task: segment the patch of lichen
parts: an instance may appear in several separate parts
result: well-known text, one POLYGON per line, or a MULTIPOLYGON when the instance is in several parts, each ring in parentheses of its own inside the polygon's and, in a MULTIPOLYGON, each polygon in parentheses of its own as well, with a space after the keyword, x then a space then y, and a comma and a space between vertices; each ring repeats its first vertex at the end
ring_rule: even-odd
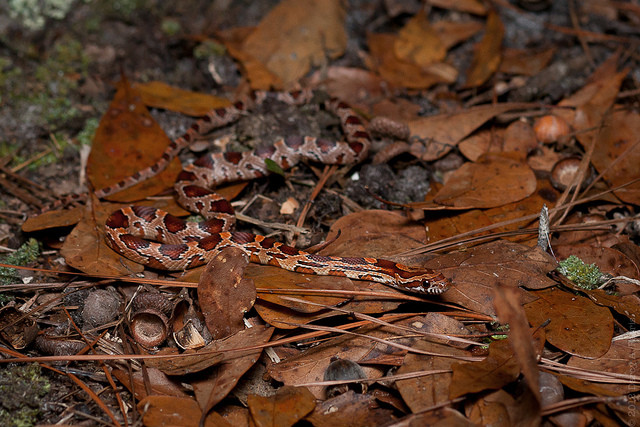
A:
POLYGON ((601 284, 603 275, 599 268, 594 264, 587 264, 576 256, 572 255, 566 259, 559 262, 558 271, 576 284, 576 285, 585 289, 595 289, 601 284))
MULTIPOLYGON (((37 260, 41 250, 39 242, 35 238, 31 238, 19 247, 16 251, 2 257, 0 257, 0 262, 7 264, 22 266, 29 264, 37 260)), ((17 279, 16 270, 12 268, 0 267, 0 285, 4 285, 12 283, 17 279)))
POLYGON ((0 370, 0 425, 5 426, 27 427, 35 425, 38 419, 42 399, 51 389, 49 381, 42 375, 40 366, 36 363, 31 364, 7 366, 0 370))

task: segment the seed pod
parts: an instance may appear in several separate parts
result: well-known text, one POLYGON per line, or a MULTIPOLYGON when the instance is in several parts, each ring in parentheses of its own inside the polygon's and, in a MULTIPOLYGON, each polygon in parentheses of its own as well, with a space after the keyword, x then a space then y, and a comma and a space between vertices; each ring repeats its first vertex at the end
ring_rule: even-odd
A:
POLYGON ((134 313, 131 320, 130 325, 131 332, 136 342, 146 348, 151 348, 156 347, 165 341, 169 333, 169 322, 167 316, 161 311, 155 308, 144 308, 134 313))

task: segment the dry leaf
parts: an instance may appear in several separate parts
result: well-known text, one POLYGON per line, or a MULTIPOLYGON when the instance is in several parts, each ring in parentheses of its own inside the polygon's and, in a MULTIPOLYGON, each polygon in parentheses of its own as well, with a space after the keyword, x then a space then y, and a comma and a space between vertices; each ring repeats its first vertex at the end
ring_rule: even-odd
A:
MULTIPOLYGON (((184 398, 172 396, 149 396, 138 403, 137 409, 142 415, 142 419, 145 426, 154 427, 168 426, 179 427, 190 427, 198 425, 201 415, 201 411, 196 401, 191 398, 184 398)), ((208 414, 203 425, 206 427, 231 427, 219 414, 213 412, 208 414)))
POLYGON ((433 199, 434 203, 456 209, 485 208, 495 207, 519 201, 533 194, 536 188, 536 181, 535 174, 525 163, 506 157, 494 155, 488 155, 477 163, 466 163, 452 174, 444 185, 433 199))
POLYGON ((613 335, 613 318, 608 308, 598 306, 586 298, 552 288, 533 292, 539 299, 525 305, 524 308, 530 323, 534 328, 549 322, 544 328, 548 342, 562 350, 571 354, 587 358, 598 358, 607 352, 610 346, 613 335))
POLYGON ((472 63, 467 73, 465 88, 480 86, 486 82, 498 69, 502 55, 502 42, 504 35, 504 27, 497 12, 491 11, 488 15, 486 24, 485 35, 476 48, 472 63))
MULTIPOLYGON (((185 391, 184 387, 178 381, 171 379, 159 370, 151 367, 147 368, 147 379, 153 395, 167 396, 171 396, 183 398, 189 398, 189 396, 185 391)), ((130 377, 129 372, 116 368, 111 371, 112 375, 118 379, 129 391, 135 393, 136 399, 141 400, 147 397, 147 393, 145 383, 145 378, 141 371, 134 371, 130 377), (133 390, 131 387, 133 384, 133 390)))
POLYGON ((139 83, 134 86, 141 93, 142 101, 145 105, 174 111, 193 116, 203 116, 208 112, 215 109, 227 107, 232 104, 229 100, 203 93, 184 90, 159 81, 153 81, 146 83, 139 83))
MULTIPOLYGON (((87 163, 87 178, 91 181, 93 188, 100 189, 114 184, 157 162, 162 152, 171 142, 162 129, 154 120, 143 104, 140 93, 129 85, 127 81, 121 81, 118 86, 118 90, 108 109, 102 118, 95 135, 90 156, 87 163)), ((110 200, 128 202, 145 198, 173 186, 176 178, 182 167, 180 161, 176 157, 163 172, 128 189, 106 197, 110 200)))
POLYGON ((480 1, 476 0, 428 0, 427 3, 437 7, 446 9, 451 10, 455 10, 463 12, 467 12, 472 14, 481 15, 485 15, 487 11, 486 7, 480 1))
POLYGON ((274 396, 266 397, 255 395, 250 395, 247 402, 252 419, 257 427, 265 427, 278 426, 287 427, 292 426, 312 411, 315 407, 315 399, 308 389, 301 387, 296 387, 286 386, 279 389, 274 396))
POLYGON ((435 31, 431 26, 424 12, 420 12, 408 21, 404 27, 399 32, 394 44, 394 49, 396 54, 399 59, 412 63, 421 67, 426 67, 434 63, 444 60, 446 53, 446 48, 435 31))
POLYGON ((312 414, 304 419, 309 422, 315 427, 343 427, 383 425, 390 424, 395 420, 392 415, 392 411, 388 409, 383 409, 379 407, 374 396, 370 395, 356 394, 354 391, 350 390, 345 393, 324 401, 317 404, 312 414))
POLYGON ((255 286, 251 280, 243 278, 245 269, 249 263, 248 257, 242 249, 233 247, 223 249, 209 262, 200 277, 197 290, 199 304, 205 319, 206 324, 214 339, 224 338, 244 329, 244 316, 251 308, 255 302, 256 296, 255 286))
POLYGON ((343 54, 346 47, 347 37, 344 26, 345 12, 341 2, 337 0, 283 0, 266 15, 255 30, 244 41, 242 48, 247 54, 265 64, 268 69, 280 78, 285 86, 290 86, 309 71, 312 66, 322 65, 329 59, 335 58, 343 54))
POLYGON ((507 48, 503 50, 501 63, 499 68, 500 72, 513 74, 517 74, 529 76, 533 76, 543 70, 550 62, 555 52, 556 48, 549 48, 537 51, 533 51, 530 49, 521 49, 507 48))

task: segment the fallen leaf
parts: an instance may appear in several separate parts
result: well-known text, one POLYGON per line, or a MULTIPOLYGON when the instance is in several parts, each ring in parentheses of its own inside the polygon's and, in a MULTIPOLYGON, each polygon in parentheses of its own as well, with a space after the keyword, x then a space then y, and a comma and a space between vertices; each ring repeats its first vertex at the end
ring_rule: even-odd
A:
POLYGON ((394 420, 391 410, 380 408, 374 396, 366 394, 356 394, 354 391, 350 390, 345 393, 324 401, 318 403, 313 412, 304 419, 309 422, 315 427, 340 427, 363 426, 369 426, 391 424, 394 420))
MULTIPOLYGON (((162 129, 154 120, 142 102, 141 94, 126 81, 118 83, 118 89, 108 109, 102 118, 96 132, 86 168, 87 177, 95 189, 101 189, 114 184, 125 178, 133 175, 141 170, 154 164, 160 159, 160 154, 171 142, 162 129)), ((174 158, 163 172, 128 189, 106 197, 110 200, 127 202, 142 199, 173 186, 176 178, 182 167, 179 159, 174 158)))
POLYGON ((85 209, 83 206, 70 209, 48 211, 38 215, 29 217, 22 225, 22 231, 28 233, 58 227, 67 227, 77 224, 83 217, 85 209))
MULTIPOLYGON (((397 388, 408 407, 415 413, 426 409, 449 400, 449 390, 452 385, 452 373, 446 372, 396 381, 397 388)), ((452 347, 423 340, 419 340, 413 346, 419 350, 448 355, 452 357, 438 356, 432 356, 410 353, 406 356, 403 364, 396 373, 402 374, 420 371, 432 371, 449 370, 456 361, 455 356, 469 356, 466 351, 452 347)))
POLYGON ((477 393, 487 390, 491 390, 500 389, 506 385, 515 381, 520 374, 520 369, 508 339, 492 341, 489 347, 489 354, 483 361, 463 363, 452 361, 451 366, 453 373, 451 379, 451 383, 448 392, 448 396, 451 400, 466 394, 477 393))
POLYGON ((308 72, 311 67, 324 64, 327 60, 336 58, 343 54, 347 44, 347 35, 344 27, 345 11, 340 0, 283 0, 266 15, 255 30, 247 37, 242 46, 244 51, 264 64, 272 72, 280 78, 285 86, 289 86, 308 72))
POLYGON ((613 317, 608 309, 597 305, 586 298, 556 289, 552 288, 531 292, 540 299, 524 305, 529 322, 534 328, 549 322, 544 328, 547 341, 551 344, 568 353, 586 358, 598 358, 607 352, 610 346, 613 335, 613 317))
POLYGON ((417 65, 421 67, 426 67, 434 63, 444 60, 446 53, 446 48, 435 31, 430 24, 424 11, 422 11, 411 18, 399 32, 394 44, 394 49, 398 58, 417 65))
POLYGON ((453 149, 462 140, 489 120, 497 115, 513 110, 527 108, 529 104, 515 103, 505 103, 501 104, 484 105, 468 108, 458 112, 441 114, 420 118, 407 122, 413 140, 419 140, 411 145, 411 153, 422 160, 431 161, 439 159, 453 149))
POLYGON ((241 355, 237 350, 253 346, 264 341, 266 337, 270 337, 274 329, 262 326, 254 326, 223 339, 213 341, 206 346, 195 352, 186 353, 173 358, 149 359, 146 364, 161 370, 168 375, 181 375, 198 372, 205 369, 228 360, 233 360, 241 355))
POLYGON ((502 60, 500 64, 499 71, 505 73, 531 76, 535 75, 544 69, 550 62, 556 50, 555 48, 548 48, 536 51, 529 48, 525 49, 505 48, 502 53, 502 60))
POLYGON ((139 83, 134 86, 140 93, 143 103, 148 106, 170 110, 193 116, 203 116, 212 110, 226 107, 231 105, 231 102, 227 99, 203 93, 185 90, 172 86, 160 81, 153 81, 146 83, 139 83))
POLYGON ((244 329, 244 316, 252 307, 256 299, 256 293, 255 286, 250 279, 243 278, 244 271, 249 263, 248 257, 242 249, 231 247, 224 249, 208 262, 204 271, 201 275, 197 290, 198 300, 208 329, 211 333, 214 340, 224 338, 244 329))
MULTIPOLYGON (((151 389, 151 395, 170 396, 185 398, 189 397, 184 388, 178 381, 171 379, 159 370, 148 366, 147 371, 147 377, 148 383, 151 389)), ((136 399, 141 400, 148 397, 145 384, 145 378, 141 371, 135 371, 131 375, 126 371, 116 368, 111 371, 112 375, 118 379, 129 391, 135 393, 136 399)))
MULTIPOLYGON (((602 128, 597 136, 598 140, 591 161, 598 172, 604 173, 604 178, 611 187, 617 187, 638 178, 638 165, 640 161, 640 116, 637 112, 625 110, 611 112, 605 119, 602 128)), ((640 204, 640 183, 636 183, 617 190, 613 193, 626 203, 640 204)))
MULTIPOLYGON (((197 379, 191 382, 195 392, 196 398, 204 412, 207 413, 216 405, 226 397, 236 386, 241 377, 257 362, 262 352, 261 348, 254 350, 250 350, 227 360, 209 370, 199 373, 197 379)), ((257 337, 253 344, 266 344, 271 337, 272 329, 269 332, 257 337)))
POLYGON ((506 157, 494 155, 488 155, 476 163, 466 163, 452 174, 444 185, 433 199, 434 203, 457 209, 482 208, 489 208, 519 201, 533 194, 536 188, 536 181, 535 174, 525 163, 506 157))
POLYGON ((324 88, 329 95, 342 99, 349 100, 349 104, 354 108, 365 113, 370 113, 368 106, 371 100, 382 98, 385 92, 386 83, 377 75, 370 71, 358 68, 335 66, 331 66, 326 69, 320 70, 316 72, 310 77, 309 84, 314 87, 320 86, 324 88))
POLYGON ((467 78, 464 87, 468 88, 480 86, 486 82, 498 69, 502 56, 502 42, 504 35, 504 27, 497 12, 491 10, 488 15, 486 24, 485 35, 476 48, 473 59, 467 74, 467 78))
MULTIPOLYGON (((567 366, 598 372, 603 372, 620 374, 625 375, 637 375, 637 366, 634 362, 638 361, 638 355, 640 351, 640 344, 637 340, 631 339, 613 341, 607 352, 596 358, 585 358, 578 355, 571 357, 567 363, 567 366)), ((640 385, 636 383, 614 383, 597 383, 599 387, 617 395, 623 395, 640 391, 640 385)), ((595 327, 603 325, 594 323, 595 327)), ((592 319, 596 321, 599 319, 592 319)))
POLYGON ((308 389, 301 387, 284 386, 278 390, 274 396, 266 397, 255 395, 250 395, 247 402, 252 419, 257 427, 265 427, 278 426, 287 427, 292 426, 311 412, 316 406, 315 399, 308 389))
MULTIPOLYGON (((142 415, 142 419, 145 426, 154 427, 168 426, 181 427, 190 427, 198 425, 201 415, 201 411, 197 403, 194 399, 181 397, 169 396, 149 396, 139 402, 137 408, 142 415)), ((218 414, 213 412, 208 414, 203 425, 206 427, 232 427, 218 414)))
MULTIPOLYGON (((427 266, 444 273, 455 284, 439 298, 445 301, 455 303, 474 311, 492 316, 496 314, 493 309, 493 291, 498 283, 503 283, 516 287, 525 287, 529 289, 540 289, 556 285, 555 281, 547 277, 547 273, 555 269, 557 264, 550 255, 542 251, 538 247, 532 248, 516 243, 504 241, 495 241, 458 252, 454 252, 440 256, 428 262, 427 266)), ((518 292, 522 302, 531 302, 536 297, 522 289, 518 292)))
POLYGON ((397 57, 394 48, 397 36, 393 34, 372 34, 367 35, 367 40, 372 60, 371 67, 375 69, 383 79, 395 86, 419 89, 426 89, 433 85, 440 83, 454 83, 458 74, 457 70, 450 65, 442 62, 434 63, 426 67, 422 67, 410 62, 405 61, 397 57))
POLYGON ((476 0, 428 0, 427 3, 437 7, 449 10, 455 10, 463 12, 467 12, 472 14, 481 15, 485 15, 487 12, 487 8, 480 1, 476 0))
POLYGON ((482 30, 484 26, 481 22, 475 21, 470 21, 462 22, 439 20, 441 21, 434 22, 432 26, 438 37, 446 49, 448 49, 470 38, 481 30, 482 30))

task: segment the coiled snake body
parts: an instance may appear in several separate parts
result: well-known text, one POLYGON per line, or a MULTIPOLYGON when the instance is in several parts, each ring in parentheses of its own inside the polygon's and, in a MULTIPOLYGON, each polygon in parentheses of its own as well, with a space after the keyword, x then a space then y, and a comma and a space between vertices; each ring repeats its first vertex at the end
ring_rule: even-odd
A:
MULTIPOLYGON (((208 220, 199 223, 188 222, 155 208, 134 206, 115 211, 107 220, 105 229, 109 245, 125 257, 153 268, 169 270, 180 270, 205 264, 223 248, 233 246, 243 249, 253 262, 272 265, 295 272, 325 275, 345 276, 353 279, 379 282, 401 290, 420 293, 439 294, 447 289, 448 281, 442 274, 429 269, 416 269, 387 260, 363 257, 343 257, 323 256, 301 251, 266 237, 249 233, 229 231, 235 220, 230 203, 210 189, 222 183, 261 177, 268 173, 265 160, 269 159, 285 170, 303 159, 329 164, 354 164, 363 160, 369 151, 370 139, 361 121, 349 106, 335 98, 325 102, 326 108, 338 116, 347 141, 341 142, 312 137, 289 137, 278 140, 274 145, 249 152, 233 152, 209 154, 186 166, 177 178, 175 189, 179 203, 192 212, 198 212, 208 220)), ((132 186, 158 173, 165 168, 174 157, 198 135, 237 120, 244 111, 270 97, 292 104, 309 102, 311 91, 281 93, 256 92, 250 100, 237 102, 230 107, 213 110, 197 122, 181 137, 172 142, 155 164, 111 186, 98 191, 95 195, 103 197, 132 186)))

